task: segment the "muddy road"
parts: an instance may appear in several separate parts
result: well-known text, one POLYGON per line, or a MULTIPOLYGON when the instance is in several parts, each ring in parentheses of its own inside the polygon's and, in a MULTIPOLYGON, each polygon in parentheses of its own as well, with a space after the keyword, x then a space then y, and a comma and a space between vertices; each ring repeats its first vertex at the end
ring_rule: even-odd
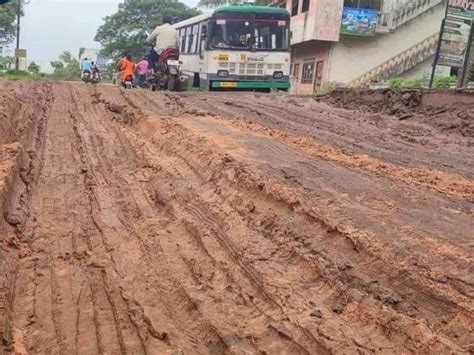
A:
POLYGON ((90 87, 78 84, 21 81, 1 84, 0 95, 0 198, 3 217, 0 222, 0 351, 21 354, 226 354, 423 353, 474 353, 474 98, 472 93, 357 93, 338 93, 322 99, 300 98, 277 94, 193 93, 177 94, 142 91, 125 92, 113 86, 90 87))

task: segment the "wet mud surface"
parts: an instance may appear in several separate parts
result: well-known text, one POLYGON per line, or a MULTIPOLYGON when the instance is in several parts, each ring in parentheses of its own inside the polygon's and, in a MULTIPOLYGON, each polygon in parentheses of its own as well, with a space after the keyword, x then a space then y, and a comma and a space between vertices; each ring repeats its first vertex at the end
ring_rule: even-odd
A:
POLYGON ((92 87, 76 84, 19 81, 0 87, 0 213, 0 353, 98 354, 187 354, 474 353, 474 98, 471 92, 339 93, 316 99, 273 94, 125 92, 113 86, 92 87))

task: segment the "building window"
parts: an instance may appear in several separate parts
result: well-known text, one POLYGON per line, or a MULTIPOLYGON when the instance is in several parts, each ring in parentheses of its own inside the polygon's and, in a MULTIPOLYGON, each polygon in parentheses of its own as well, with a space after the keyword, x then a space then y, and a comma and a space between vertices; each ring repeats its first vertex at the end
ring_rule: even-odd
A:
POLYGON ((292 7, 291 16, 296 16, 298 14, 299 6, 299 0, 292 0, 292 7))
POLYGON ((310 1, 311 0, 303 0, 302 7, 302 13, 308 12, 309 11, 310 1))
POLYGON ((344 7, 361 8, 368 9, 381 10, 382 2, 382 0, 344 0, 344 7))
POLYGON ((314 62, 308 62, 303 64, 302 78, 301 83, 304 84, 311 84, 313 83, 314 73, 314 62))

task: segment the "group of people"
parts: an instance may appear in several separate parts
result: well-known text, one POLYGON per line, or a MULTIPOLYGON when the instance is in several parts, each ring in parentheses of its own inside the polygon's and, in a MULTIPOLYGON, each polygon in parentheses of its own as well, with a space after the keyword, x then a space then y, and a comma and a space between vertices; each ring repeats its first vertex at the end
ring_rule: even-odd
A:
POLYGON ((170 16, 165 16, 163 19, 163 24, 157 27, 150 35, 147 39, 147 43, 151 45, 152 47, 149 54, 136 63, 134 61, 132 57, 129 53, 125 53, 119 61, 117 66, 118 72, 118 81, 122 83, 127 80, 132 80, 138 86, 142 86, 146 85, 147 75, 150 71, 155 69, 159 59, 160 54, 167 48, 172 47, 179 47, 179 36, 177 30, 172 25, 174 19, 170 16))
POLYGON ((117 66, 118 72, 118 79, 120 83, 129 80, 134 82, 136 86, 142 87, 146 85, 148 71, 153 67, 150 64, 149 56, 145 56, 136 64, 131 55, 127 53, 120 59, 117 66))
POLYGON ((88 72, 93 75, 100 75, 100 71, 95 62, 87 58, 84 58, 81 63, 81 80, 84 76, 84 72, 88 72))

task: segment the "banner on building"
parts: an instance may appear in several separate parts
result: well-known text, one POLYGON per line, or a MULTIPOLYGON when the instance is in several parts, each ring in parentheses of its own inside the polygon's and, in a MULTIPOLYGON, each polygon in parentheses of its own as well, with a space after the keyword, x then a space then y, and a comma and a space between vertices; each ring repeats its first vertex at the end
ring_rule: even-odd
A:
POLYGON ((467 52, 471 29, 473 25, 474 11, 474 0, 450 0, 446 17, 441 36, 441 42, 439 56, 437 64, 447 66, 459 68, 463 67, 467 52))
POLYGON ((109 60, 109 58, 101 56, 97 56, 96 60, 96 64, 99 69, 99 70, 103 71, 107 69, 107 64, 109 60))
POLYGON ((344 7, 343 12, 341 26, 341 33, 359 35, 374 35, 376 30, 379 15, 379 11, 372 9, 358 8, 344 7))

